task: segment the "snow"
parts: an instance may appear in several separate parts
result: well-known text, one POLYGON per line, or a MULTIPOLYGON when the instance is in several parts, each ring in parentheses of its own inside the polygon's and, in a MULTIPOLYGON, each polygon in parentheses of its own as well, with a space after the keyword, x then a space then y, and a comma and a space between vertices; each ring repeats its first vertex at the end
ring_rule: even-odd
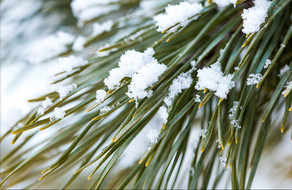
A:
POLYGON ((113 107, 112 108, 109 106, 103 106, 100 110, 100 114, 104 114, 110 111, 113 107))
POLYGON ((255 74, 250 74, 248 78, 247 79, 247 85, 249 86, 250 85, 254 85, 259 83, 262 77, 263 76, 259 73, 255 74))
POLYGON ((27 59, 30 63, 37 64, 45 61, 53 57, 61 54, 64 53, 69 50, 69 45, 73 43, 75 38, 73 35, 60 31, 53 35, 47 36, 47 37, 39 41, 32 45, 31 49, 29 51, 29 55, 27 59))
POLYGON ((229 116, 227 117, 231 120, 231 124, 236 128, 241 128, 241 127, 238 122, 238 120, 236 120, 235 116, 237 108, 239 103, 238 101, 234 101, 233 103, 233 107, 231 108, 230 108, 229 112, 229 116))
POLYGON ((77 51, 82 51, 84 49, 84 45, 86 41, 86 38, 84 36, 80 36, 81 35, 77 36, 77 37, 72 47, 73 50, 79 52, 77 51))
POLYGON ((292 89, 292 81, 288 82, 287 83, 285 86, 286 89, 282 92, 282 95, 285 97, 289 94, 292 89))
POLYGON ((164 99, 164 102, 168 107, 172 105, 174 99, 178 94, 182 92, 182 90, 186 89, 190 87, 193 81, 192 77, 190 72, 185 72, 187 73, 181 73, 178 77, 174 79, 170 87, 169 88, 169 92, 168 96, 164 99))
POLYGON ((108 32, 112 29, 113 23, 113 21, 109 20, 105 22, 100 24, 98 23, 93 24, 93 34, 91 35, 96 36, 97 36, 103 33, 104 32, 108 32))
POLYGON ((267 12, 271 2, 267 0, 255 0, 254 2, 255 6, 247 9, 244 9, 242 15, 241 14, 243 21, 243 27, 242 32, 246 34, 248 34, 256 32, 260 30, 260 25, 264 23, 267 16, 267 12))
POLYGON ((226 99, 229 91, 231 89, 235 86, 235 84, 232 80, 233 76, 233 74, 229 74, 225 76, 222 73, 220 64, 217 62, 215 63, 209 67, 204 67, 203 69, 199 69, 197 72, 198 79, 197 83, 194 87, 198 90, 203 90, 208 89, 211 91, 215 91, 215 95, 223 99, 226 99))
POLYGON ((287 64, 280 70, 279 77, 282 77, 286 72, 290 70, 289 66, 287 64))
POLYGON ((149 144, 151 145, 157 143, 157 138, 158 138, 160 133, 159 132, 157 129, 153 129, 153 128, 149 130, 147 134, 148 140, 149 138, 149 144))
POLYGON ((195 102, 201 102, 200 95, 196 94, 196 97, 194 98, 195 102))
POLYGON ((133 74, 143 67, 145 65, 156 60, 153 56, 155 52, 152 48, 149 48, 144 51, 144 53, 138 52, 135 50, 129 50, 124 53, 121 57, 119 63, 118 62, 119 67, 113 69, 109 72, 109 76, 104 80, 105 85, 111 90, 118 88, 121 84, 120 83, 122 79, 126 77, 130 77, 131 78, 133 74))
POLYGON ((206 138, 206 136, 208 132, 208 130, 206 129, 200 129, 199 134, 199 136, 203 137, 201 138, 206 138))
POLYGON ((63 78, 79 70, 80 69, 76 67, 78 67, 86 64, 87 62, 82 59, 82 58, 74 56, 75 55, 69 55, 71 56, 58 58, 58 61, 53 68, 49 70, 49 75, 54 78, 52 79, 54 80, 63 78))
POLYGON ((105 90, 99 89, 101 90, 97 90, 96 93, 96 102, 99 103, 103 102, 105 98, 107 93, 106 92, 105 90))
POLYGON ((233 4, 234 6, 237 4, 235 4, 237 0, 213 0, 214 4, 215 3, 220 7, 224 7, 230 5, 228 4, 233 4))
POLYGON ((146 90, 152 86, 158 81, 158 77, 168 68, 164 64, 160 64, 156 61, 158 60, 153 60, 153 61, 147 64, 140 69, 139 68, 138 72, 133 74, 131 83, 128 87, 128 91, 126 94, 131 98, 135 99, 137 103, 137 99, 142 99, 146 97, 150 97, 153 93, 152 90, 146 90))
POLYGON ((57 107, 56 107, 53 112, 53 114, 50 118, 51 122, 55 121, 59 119, 64 119, 65 115, 65 113, 61 108, 57 107))
POLYGON ((63 99, 65 97, 71 92, 77 88, 77 86, 74 82, 73 84, 65 86, 62 86, 57 89, 58 94, 59 92, 60 99, 63 99))
MULTIPOLYGON (((182 25, 182 26, 186 26, 188 24, 188 20, 189 18, 198 14, 202 11, 203 7, 200 3, 190 3, 186 1, 180 3, 176 5, 167 5, 169 6, 165 8, 165 13, 159 14, 156 16, 154 18, 158 27, 157 31, 162 32, 178 23, 182 25)), ((198 16, 197 16, 192 19, 193 20, 198 18, 198 16)), ((175 27, 174 29, 169 31, 175 31, 176 29, 175 27)))
POLYGON ((271 60, 269 59, 267 59, 265 63, 264 68, 268 68, 271 63, 271 60))
POLYGON ((114 0, 105 0, 101 1, 97 0, 73 0, 71 4, 71 8, 74 15, 78 20, 78 25, 81 26, 85 23, 84 22, 91 20, 98 17, 109 13, 120 8, 120 6, 118 5, 109 5, 109 3, 116 2, 118 1, 114 0))
POLYGON ((51 99, 48 97, 47 96, 45 100, 41 102, 41 106, 39 108, 37 112, 37 115, 43 115, 45 110, 51 106, 53 104, 51 99))
POLYGON ((226 166, 227 158, 219 157, 219 160, 222 166, 225 167, 226 166))
POLYGON ((158 113, 163 122, 163 124, 166 124, 168 119, 169 114, 168 113, 167 108, 165 106, 161 106, 158 111, 158 113))

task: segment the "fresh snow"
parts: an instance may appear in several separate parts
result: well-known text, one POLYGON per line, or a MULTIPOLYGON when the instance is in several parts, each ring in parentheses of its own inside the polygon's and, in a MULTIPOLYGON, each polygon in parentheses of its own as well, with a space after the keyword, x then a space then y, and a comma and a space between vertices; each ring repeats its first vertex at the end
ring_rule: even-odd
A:
POLYGON ((206 136, 208 132, 208 130, 206 129, 200 129, 199 134, 202 138, 206 138, 206 136))
POLYGON ((79 68, 78 67, 83 65, 87 63, 87 62, 82 59, 82 58, 74 56, 75 55, 69 55, 71 56, 58 58, 58 61, 56 65, 51 69, 49 71, 51 77, 56 80, 56 79, 60 79, 65 77, 79 70, 79 68))
POLYGON ((38 115, 43 115, 45 110, 51 106, 53 104, 51 99, 48 97, 47 96, 45 100, 41 102, 41 106, 39 108, 37 112, 38 115))
POLYGON ((247 85, 249 86, 250 85, 254 85, 259 83, 262 77, 263 76, 259 73, 255 74, 250 74, 248 78, 247 79, 247 85))
POLYGON ((224 7, 230 5, 228 4, 233 4, 234 6, 237 4, 235 4, 237 0, 213 0, 214 4, 215 3, 220 7, 224 7))
MULTIPOLYGON (((180 3, 176 5, 167 5, 169 6, 165 8, 165 13, 160 14, 154 17, 154 21, 155 20, 158 27, 157 31, 162 32, 178 23, 184 26, 188 24, 188 20, 189 18, 198 14, 202 11, 203 7, 200 3, 190 3, 186 1, 180 3)), ((198 18, 198 16, 197 16, 193 18, 193 20, 198 18)), ((176 29, 175 27, 174 29, 169 31, 175 31, 176 29)))
POLYGON ((84 45, 86 41, 86 38, 83 36, 78 36, 75 41, 72 47, 73 50, 79 52, 77 51, 82 51, 84 49, 84 45))
POLYGON ((233 107, 231 108, 230 108, 229 112, 229 116, 228 116, 230 120, 232 125, 236 128, 241 128, 241 127, 238 122, 238 120, 236 120, 235 116, 237 108, 239 103, 238 101, 234 101, 233 103, 233 107))
POLYGON ((56 107, 53 112, 53 114, 50 118, 51 123, 52 122, 55 121, 59 119, 64 119, 65 115, 65 113, 61 108, 57 107, 56 107))
POLYGON ((138 52, 135 50, 129 50, 124 53, 121 57, 119 63, 118 62, 119 67, 113 69, 109 72, 109 76, 104 80, 105 85, 111 90, 118 88, 121 84, 121 80, 126 77, 130 77, 145 65, 156 60, 153 56, 155 52, 152 48, 148 48, 148 49, 143 52, 145 53, 138 52))
POLYGON ((164 99, 164 102, 168 107, 172 105, 174 99, 178 94, 182 92, 182 90, 186 89, 190 87, 193 81, 192 77, 190 72, 185 72, 187 73, 181 73, 178 77, 174 79, 170 87, 169 88, 169 92, 168 96, 164 99))
POLYGON ((201 102, 200 95, 196 94, 196 97, 194 98, 195 102, 201 102))
POLYGON ((37 64, 45 61, 53 57, 61 54, 64 53, 69 50, 69 45, 73 44, 75 37, 71 34, 60 31, 53 35, 47 36, 47 37, 43 39, 32 45, 31 49, 29 51, 30 53, 27 59, 30 63, 37 64))
POLYGON ((103 102, 105 98, 107 93, 106 92, 105 90, 99 89, 101 90, 97 90, 96 93, 96 102, 99 103, 103 102))
POLYGON ((229 74, 225 76, 222 73, 220 64, 217 62, 215 63, 209 67, 204 67, 203 69, 199 69, 197 72, 198 79, 197 83, 194 87, 198 90, 203 90, 207 89, 211 91, 215 91, 215 95, 223 99, 226 99, 228 94, 229 90, 233 88, 235 84, 233 80, 232 82, 233 74, 229 74))
POLYGON ((267 0, 255 0, 254 2, 255 6, 247 9, 244 9, 242 15, 241 14, 243 21, 243 27, 242 32, 246 34, 248 34, 256 32, 260 30, 260 25, 264 23, 267 16, 267 12, 271 2, 267 0))
POLYGON ((284 74, 285 73, 290 70, 289 66, 286 64, 280 71, 279 75, 277 76, 282 77, 284 74))
POLYGON ((103 33, 104 32, 108 32, 112 29, 113 23, 113 21, 109 20, 105 22, 100 24, 98 23, 93 24, 93 31, 92 35, 95 36, 97 36, 103 33))
POLYGON ((157 143, 157 139, 159 136, 159 131, 156 129, 150 129, 147 134, 147 136, 149 140, 149 144, 151 145, 157 143))
POLYGON ((131 98, 135 99, 137 104, 137 99, 142 99, 146 97, 150 97, 153 93, 152 90, 146 90, 151 87, 157 82, 159 77, 167 68, 167 66, 163 64, 158 64, 157 60, 153 60, 153 61, 147 64, 140 69, 139 68, 138 72, 133 74, 131 83, 128 87, 128 91, 126 94, 131 98))
POLYGON ((158 113, 163 122, 163 124, 166 124, 168 119, 168 115, 169 117, 167 109, 165 106, 161 106, 158 111, 158 113))
POLYGON ((265 63, 264 68, 268 68, 271 63, 271 60, 269 59, 267 59, 265 63))
POLYGON ((77 86, 74 82, 73 84, 65 86, 62 86, 57 89, 58 94, 59 92, 60 99, 63 99, 65 97, 71 92, 77 88, 77 86))

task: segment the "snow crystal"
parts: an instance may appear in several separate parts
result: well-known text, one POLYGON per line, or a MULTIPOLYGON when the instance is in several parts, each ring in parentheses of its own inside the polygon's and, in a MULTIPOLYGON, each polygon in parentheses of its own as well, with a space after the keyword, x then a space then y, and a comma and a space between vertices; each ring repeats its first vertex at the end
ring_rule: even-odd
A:
POLYGON ((265 63, 264 68, 268 68, 271 63, 271 60, 269 59, 267 59, 265 63))
POLYGON ((247 9, 244 9, 242 15, 241 14, 243 21, 243 27, 242 32, 246 34, 248 34, 256 32, 260 30, 260 25, 264 23, 267 16, 267 12, 271 2, 266 0, 255 0, 254 2, 255 6, 247 9))
POLYGON ((166 124, 167 122, 168 116, 168 112, 166 107, 165 106, 161 106, 158 111, 158 113, 161 118, 163 122, 163 124, 166 124))
POLYGON ((93 36, 97 36, 103 33, 103 32, 107 32, 110 31, 113 25, 113 22, 110 20, 109 20, 105 22, 100 24, 99 23, 95 23, 93 26, 93 34, 92 34, 93 36))
POLYGON ((55 121, 59 119, 64 119, 65 115, 65 113, 61 108, 57 107, 56 107, 53 112, 53 114, 50 118, 51 123, 52 122, 55 121))
POLYGON ((150 97, 152 94, 152 90, 147 90, 147 88, 151 87, 158 81, 158 77, 168 68, 164 64, 160 64, 156 61, 158 60, 153 60, 153 61, 147 64, 140 69, 139 68, 138 72, 133 74, 131 83, 130 83, 127 94, 129 97, 135 99, 137 103, 137 99, 142 99, 146 97, 150 97))
POLYGON ((37 115, 43 115, 45 110, 51 106, 53 104, 51 99, 48 97, 47 96, 45 100, 41 102, 41 108, 40 106, 37 112, 37 115))
POLYGON ((229 112, 229 116, 227 117, 231 120, 231 124, 236 128, 241 128, 241 127, 238 122, 238 120, 236 120, 235 116, 237 108, 239 103, 238 101, 234 101, 233 103, 233 107, 231 108, 230 108, 229 112))
POLYGON ((103 102, 106 96, 106 91, 101 89, 99 90, 97 90, 96 93, 96 102, 99 103, 103 102))
POLYGON ((169 88, 169 92, 168 96, 164 99, 164 102, 168 107, 171 106, 174 99, 178 94, 182 92, 182 90, 189 88, 193 81, 192 77, 190 72, 186 72, 188 73, 181 73, 178 77, 174 79, 170 87, 169 88))
POLYGON ((289 66, 286 64, 280 71, 279 75, 277 76, 282 77, 284 74, 285 73, 290 70, 289 66))
POLYGON ((48 74, 54 78, 52 79, 60 79, 65 77, 79 70, 77 67, 84 65, 87 62, 82 59, 82 58, 74 56, 75 55, 69 55, 71 56, 58 58, 58 63, 48 72, 51 74, 48 74))
POLYGON ((292 88, 292 81, 288 82, 287 83, 285 86, 287 88, 282 92, 282 96, 283 94, 285 98, 287 95, 288 95, 292 88))
POLYGON ((56 35, 51 35, 39 41, 33 45, 29 51, 30 51, 30 53, 27 59, 31 63, 37 64, 42 62, 48 60, 48 59, 66 52, 67 50, 68 52, 68 46, 74 42, 75 37, 71 34, 60 31, 55 34, 56 35))
POLYGON ((150 129, 147 134, 148 140, 149 138, 149 142, 150 146, 152 144, 154 144, 158 142, 159 132, 157 129, 150 129))
POLYGON ((75 41, 72 47, 73 50, 76 51, 82 51, 84 49, 84 45, 86 41, 86 38, 83 36, 78 36, 75 41))
POLYGON ((230 89, 232 89, 235 85, 236 84, 232 81, 233 75, 234 74, 229 74, 226 76, 223 75, 220 64, 217 62, 210 66, 211 67, 206 67, 202 69, 199 69, 197 73, 198 79, 198 81, 195 87, 197 90, 201 90, 208 89, 211 91, 215 91, 215 95, 225 100, 230 89))
POLYGON ((195 102, 201 102, 200 95, 196 94, 196 97, 194 98, 195 102))
POLYGON ((206 129, 200 129, 199 134, 202 138, 206 138, 206 136, 208 132, 208 130, 206 129))
MULTIPOLYGON (((167 5, 169 6, 165 8, 166 13, 155 16, 154 19, 155 20, 158 27, 157 31, 162 32, 178 23, 184 26, 188 24, 188 19, 193 16, 198 14, 202 11, 203 7, 201 4, 197 3, 191 3, 184 1, 186 2, 182 2, 177 5, 167 5)), ((193 20, 198 18, 198 16, 196 16, 193 20)), ((173 31, 177 29, 174 29, 170 31, 173 31)))
POLYGON ((255 74, 250 74, 248 78, 247 79, 247 85, 249 86, 250 85, 254 85, 259 83, 262 77, 263 76, 259 73, 255 74))
POLYGON ((62 86, 56 91, 59 93, 60 99, 63 99, 65 97, 71 92, 77 88, 77 86, 74 82, 72 85, 62 86))
POLYGON ((153 56, 155 52, 152 48, 148 48, 148 49, 143 52, 145 53, 138 52, 134 50, 129 50, 124 53, 121 57, 119 63, 118 62, 119 67, 113 69, 109 72, 109 76, 104 80, 105 85, 111 90, 116 88, 120 86, 121 85, 120 83, 123 78, 128 77, 132 77, 132 75, 140 69, 146 64, 156 60, 153 56))

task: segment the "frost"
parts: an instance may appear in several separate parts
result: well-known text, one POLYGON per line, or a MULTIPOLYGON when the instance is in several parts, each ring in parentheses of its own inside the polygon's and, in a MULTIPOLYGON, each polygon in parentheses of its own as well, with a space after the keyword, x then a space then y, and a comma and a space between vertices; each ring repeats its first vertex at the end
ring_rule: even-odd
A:
POLYGON ((149 138, 149 143, 150 145, 154 144, 158 142, 159 132, 157 129, 150 129, 147 134, 148 140, 149 138))
POLYGON ((174 79, 170 87, 169 88, 169 92, 168 96, 164 99, 164 102, 168 107, 171 106, 174 99, 178 94, 182 92, 182 90, 189 88, 193 81, 192 77, 190 72, 186 72, 188 73, 181 73, 178 77, 174 79))
POLYGON ((150 97, 152 94, 152 90, 146 90, 152 86, 158 81, 158 77, 168 68, 164 64, 160 64, 156 61, 158 60, 153 60, 153 61, 147 64, 140 69, 139 69, 137 73, 133 74, 131 83, 130 83, 127 94, 129 97, 135 99, 137 103, 137 99, 142 99, 146 97, 150 97))
POLYGON ((260 30, 260 25, 264 23, 267 16, 267 12, 270 5, 270 1, 264 0, 255 0, 254 2, 255 6, 247 9, 244 9, 242 15, 241 14, 243 21, 243 27, 242 32, 246 34, 248 34, 256 32, 260 30))
POLYGON ((269 59, 267 59, 265 63, 264 68, 268 68, 271 63, 271 60, 269 59))
POLYGON ((77 86, 74 82, 73 84, 65 86, 60 87, 57 91, 59 93, 60 99, 63 99, 65 97, 71 92, 77 88, 77 86))
POLYGON ((233 107, 229 110, 229 116, 228 116, 231 121, 231 123, 235 128, 239 128, 240 129, 241 127, 238 122, 238 120, 236 120, 235 116, 237 108, 239 103, 238 101, 234 101, 233 103, 233 107))
POLYGON ((207 89, 211 91, 215 91, 215 95, 223 99, 227 98, 227 95, 230 89, 232 89, 235 85, 236 84, 232 81, 233 75, 234 74, 229 74, 226 76, 223 75, 220 64, 217 62, 210 66, 211 67, 206 67, 202 69, 199 69, 197 73, 198 79, 198 81, 195 87, 198 90, 203 90, 207 89))
POLYGON ((75 41, 72 47, 73 50, 76 51, 82 51, 84 49, 84 45, 86 41, 86 38, 83 36, 78 36, 75 41))
POLYGON ((128 77, 133 77, 131 76, 145 65, 156 60, 153 56, 155 52, 152 48, 148 48, 148 49, 143 52, 145 53, 138 52, 134 50, 129 50, 124 53, 121 57, 119 63, 118 62, 119 67, 113 69, 109 72, 109 76, 104 80, 105 85, 111 90, 115 89, 121 85, 120 83, 123 78, 128 77))
POLYGON ((39 41, 33 45, 32 46, 30 50, 30 53, 27 59, 28 59, 29 62, 36 64, 43 62, 53 57, 61 54, 64 53, 69 50, 69 45, 71 45, 74 41, 75 37, 71 34, 60 31, 55 34, 56 35, 51 35, 39 41))
POLYGON ((161 106, 158 111, 158 113, 161 118, 163 122, 164 125, 165 123, 166 125, 167 121, 169 115, 166 107, 165 106, 161 106))
POLYGON ((194 98, 195 102, 201 102, 200 95, 196 94, 196 97, 194 98))
POLYGON ((200 129, 199 134, 202 138, 206 138, 206 136, 208 132, 208 130, 206 129, 200 129))
POLYGON ((280 71, 279 75, 277 76, 282 77, 284 74, 285 73, 290 70, 289 66, 286 64, 280 71))
POLYGON ((56 107, 53 112, 53 114, 50 118, 50 121, 53 122, 59 119, 64 119, 65 115, 65 113, 61 108, 57 107, 56 107))
POLYGON ((91 20, 98 17, 109 13, 120 8, 120 6, 116 4, 114 5, 110 5, 110 3, 117 2, 117 0, 102 0, 104 1, 98 0, 73 0, 71 4, 72 11, 75 17, 78 18, 78 25, 81 26, 82 26, 84 22, 91 20))
POLYGON ((102 89, 96 91, 96 102, 99 103, 103 102, 106 96, 106 91, 104 90, 100 90, 102 89))
POLYGON ((60 79, 65 77, 79 70, 79 68, 76 68, 83 65, 87 62, 82 59, 82 58, 74 56, 75 55, 71 55, 67 57, 58 58, 58 63, 48 72, 51 74, 48 74, 54 78, 52 79, 60 79))
POLYGON ((97 36, 103 33, 103 32, 107 32, 110 31, 113 25, 113 22, 110 20, 107 21, 101 24, 97 23, 96 22, 93 26, 93 34, 91 35, 96 36, 97 36))
MULTIPOLYGON (((164 9, 166 13, 155 16, 154 19, 155 20, 158 27, 157 31, 162 32, 178 23, 182 25, 182 26, 186 26, 189 22, 188 19, 198 14, 202 11, 203 7, 201 4, 197 3, 191 3, 184 1, 186 2, 182 2, 177 5, 167 5, 169 6, 164 9)), ((175 31, 177 27, 175 27, 170 31, 175 31)), ((198 18, 198 16, 197 16, 192 19, 193 20, 198 18)))
POLYGON ((43 115, 45 110, 51 106, 53 104, 50 98, 48 97, 47 96, 45 100, 41 102, 41 108, 40 106, 37 112, 37 115, 43 115))
POLYGON ((255 74, 250 74, 248 78, 247 79, 247 85, 249 86, 250 85, 254 85, 259 83, 262 78, 262 75, 259 73, 255 74))

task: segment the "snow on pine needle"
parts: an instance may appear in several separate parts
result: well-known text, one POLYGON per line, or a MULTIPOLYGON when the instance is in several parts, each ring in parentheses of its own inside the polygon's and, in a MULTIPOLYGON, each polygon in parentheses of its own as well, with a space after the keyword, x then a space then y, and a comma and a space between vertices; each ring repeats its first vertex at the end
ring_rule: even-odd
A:
POLYGON ((241 14, 243 21, 243 27, 242 32, 246 34, 250 34, 256 32, 258 32, 260 29, 261 24, 263 24, 264 23, 267 16, 267 12, 271 2, 267 0, 255 0, 254 2, 254 6, 247 9, 244 9, 242 15, 241 14))
POLYGON ((235 7, 236 3, 237 0, 213 0, 214 4, 215 3, 220 7, 224 7, 230 5, 228 4, 233 4, 235 7))
POLYGON ((255 74, 250 74, 248 78, 247 77, 247 82, 246 82, 248 86, 251 85, 255 85, 259 83, 262 78, 262 75, 259 73, 255 74))
POLYGON ((155 53, 153 49, 152 48, 148 48, 142 53, 135 50, 129 50, 124 53, 120 58, 120 60, 118 64, 120 66, 117 68, 115 68, 109 71, 109 76, 103 80, 105 84, 110 90, 120 87, 122 79, 126 78, 127 77, 131 78, 134 73, 135 73, 145 65, 151 62, 155 61, 157 60, 153 57, 155 53))
POLYGON ((233 74, 229 74, 225 76, 224 75, 221 70, 221 68, 220 63, 216 62, 209 67, 205 67, 201 69, 198 70, 197 73, 198 80, 195 86, 196 90, 203 90, 207 89, 211 91, 214 91, 216 96, 220 97, 222 99, 226 99, 228 93, 235 85, 235 84, 233 80, 232 82, 233 74))
MULTIPOLYGON (((158 26, 157 30, 158 32, 162 32, 173 26, 177 24, 179 24, 182 26, 186 26, 189 22, 188 18, 189 19, 194 16, 196 17, 192 18, 192 20, 194 20, 198 18, 200 13, 203 9, 203 6, 199 3, 190 3, 186 1, 180 3, 176 5, 167 5, 169 6, 165 8, 165 13, 158 14, 158 15, 153 18, 156 22, 156 26, 158 26)), ((168 31, 170 32, 175 32, 177 28, 178 27, 173 27, 173 28, 168 31)))

